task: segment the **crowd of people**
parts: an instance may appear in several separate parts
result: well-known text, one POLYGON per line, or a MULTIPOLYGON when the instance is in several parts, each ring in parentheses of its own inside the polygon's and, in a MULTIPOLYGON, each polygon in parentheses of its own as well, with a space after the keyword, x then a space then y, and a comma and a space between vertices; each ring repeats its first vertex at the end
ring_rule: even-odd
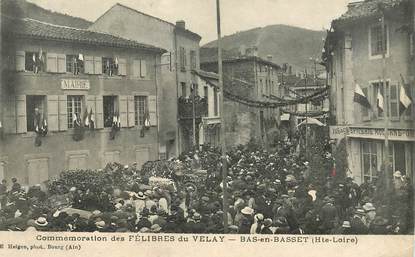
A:
POLYGON ((206 148, 200 151, 189 152, 158 166, 159 172, 155 172, 154 164, 148 162, 142 170, 133 166, 109 165, 108 176, 95 178, 104 171, 72 171, 45 185, 35 185, 25 190, 14 177, 10 183, 4 179, 0 185, 0 230, 19 231, 31 230, 42 231, 172 233, 224 233, 223 219, 227 217, 228 233, 251 234, 413 234, 412 211, 412 192, 409 180, 398 171, 394 173, 392 189, 387 194, 381 183, 366 182, 360 185, 356 184, 353 178, 344 174, 333 174, 330 169, 334 159, 328 151, 316 150, 323 161, 319 167, 325 171, 317 172, 303 156, 296 154, 296 145, 285 142, 281 148, 269 152, 259 147, 238 147, 228 152, 226 160, 228 164, 227 183, 227 214, 224 216, 223 199, 223 183, 220 152, 213 148, 206 148), (204 171, 205 176, 195 183, 188 180, 186 174, 196 169, 204 171), (150 184, 149 176, 162 176, 174 185, 150 184))

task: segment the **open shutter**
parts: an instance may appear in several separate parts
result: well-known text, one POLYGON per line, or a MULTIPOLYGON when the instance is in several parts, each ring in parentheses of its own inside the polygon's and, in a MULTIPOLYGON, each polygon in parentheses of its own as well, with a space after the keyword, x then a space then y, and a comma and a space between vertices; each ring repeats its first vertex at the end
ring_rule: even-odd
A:
POLYGON ((95 101, 95 95, 88 95, 86 98, 86 106, 88 114, 92 111, 95 117, 96 112, 95 101))
POLYGON ((145 60, 140 60, 140 76, 141 78, 145 78, 147 75, 147 65, 145 60))
POLYGON ((57 67, 57 54, 55 53, 47 53, 47 72, 54 72, 54 73, 58 72, 57 67))
POLYGON ((389 92, 390 100, 390 114, 391 120, 399 120, 399 86, 397 85, 391 85, 389 86, 390 90, 390 94, 389 92))
POLYGON ((4 101, 6 109, 4 115, 5 115, 5 119, 3 124, 4 128, 4 132, 7 133, 13 134, 16 133, 16 106, 15 97, 5 97, 4 101))
POLYGON ((128 104, 128 126, 130 127, 134 127, 135 125, 135 109, 134 96, 127 96, 128 104))
POLYGON ((85 56, 84 59, 84 72, 87 74, 94 74, 94 60, 92 56, 85 56))
POLYGON ((95 103, 96 108, 95 119, 96 128, 98 128, 99 129, 104 127, 103 120, 103 97, 101 96, 96 96, 95 103))
POLYGON ((126 68, 126 59, 121 59, 121 57, 118 61, 118 75, 124 76, 127 75, 126 68))
POLYGON ((140 60, 133 60, 133 65, 132 67, 133 71, 132 73, 134 77, 140 77, 140 60))
POLYGON ((47 102, 48 126, 48 130, 53 131, 59 131, 59 99, 57 95, 48 95, 47 98, 47 102))
POLYGON ((119 96, 119 114, 121 122, 121 126, 124 127, 128 127, 128 109, 127 96, 123 95, 119 96))
POLYGON ((65 95, 60 95, 58 96, 59 108, 59 130, 61 131, 65 131, 68 129, 67 110, 67 96, 65 95))
POLYGON ((96 57, 92 58, 94 59, 94 74, 102 74, 102 58, 100 57, 96 57))
POLYGON ((58 54, 57 57, 57 62, 58 66, 57 71, 59 73, 65 73, 66 71, 66 55, 64 54, 58 54))
POLYGON ((157 126, 157 97, 153 95, 152 95, 148 97, 148 107, 150 119, 150 125, 153 126, 157 126))
POLYGON ((24 95, 17 95, 16 97, 16 101, 17 127, 17 133, 26 133, 27 131, 27 127, 26 108, 26 96, 24 95))
POLYGON ((25 71, 25 52, 23 51, 16 51, 15 64, 16 62, 16 71, 25 71))

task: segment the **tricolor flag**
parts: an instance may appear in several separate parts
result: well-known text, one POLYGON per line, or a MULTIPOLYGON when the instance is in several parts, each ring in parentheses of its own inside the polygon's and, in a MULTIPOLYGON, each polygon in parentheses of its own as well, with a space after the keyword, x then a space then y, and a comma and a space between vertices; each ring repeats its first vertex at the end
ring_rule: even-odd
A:
POLYGON ((367 97, 363 92, 359 85, 357 83, 355 88, 354 95, 354 102, 356 102, 367 108, 371 108, 371 106, 369 101, 367 97))
POLYGON ((114 63, 116 68, 118 68, 118 63, 119 65, 118 58, 119 57, 115 57, 115 59, 114 63))
POLYGON ((36 63, 36 55, 37 54, 33 53, 32 58, 33 62, 36 63))
POLYGON ((377 94, 377 105, 379 112, 383 112, 384 110, 384 98, 380 91, 380 87, 378 87, 377 94))
POLYGON ((144 127, 149 128, 151 126, 150 121, 149 113, 148 110, 145 114, 144 125, 144 127))
POLYGON ((83 54, 80 53, 78 57, 78 58, 80 61, 84 61, 84 57, 83 54))
POLYGON ((90 109, 89 118, 89 127, 90 129, 94 129, 94 114, 92 110, 92 108, 90 109))
POLYGON ((400 102, 400 107, 399 109, 400 115, 407 109, 408 109, 411 104, 412 104, 412 100, 411 99, 406 93, 405 87, 402 84, 400 87, 400 94, 399 98, 400 102))
POLYGON ((336 175, 336 164, 334 161, 333 166, 330 173, 331 177, 335 177, 336 175))

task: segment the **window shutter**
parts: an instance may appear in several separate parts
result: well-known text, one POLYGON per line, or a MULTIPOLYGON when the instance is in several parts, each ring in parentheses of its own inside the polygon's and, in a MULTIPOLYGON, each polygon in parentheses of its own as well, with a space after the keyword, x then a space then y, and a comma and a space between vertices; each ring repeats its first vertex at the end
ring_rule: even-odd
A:
POLYGON ((94 60, 92 56, 85 56, 84 59, 84 72, 87 74, 94 74, 94 60))
POLYGON ((47 98, 47 102, 48 126, 48 130, 53 131, 59 131, 59 99, 57 95, 48 95, 47 98))
POLYGON ((47 72, 54 72, 54 73, 58 72, 57 67, 57 54, 55 53, 47 53, 47 72))
POLYGON ((96 116, 96 112, 95 99, 96 98, 95 95, 87 95, 86 98, 86 106, 88 114, 92 111, 92 113, 94 114, 94 118, 96 116))
POLYGON ((124 76, 127 75, 126 68, 126 59, 121 59, 121 57, 118 61, 118 75, 124 76))
POLYGON ((121 122, 121 126, 124 127, 128 127, 128 106, 127 100, 128 102, 127 96, 123 95, 119 96, 119 115, 121 122))
POLYGON ((133 60, 133 68, 132 66, 133 71, 133 73, 132 71, 134 77, 140 77, 140 60, 133 60))
POLYGON ((140 60, 140 76, 141 78, 145 78, 147 75, 147 67, 146 60, 140 60))
POLYGON ((6 103, 5 108, 6 106, 5 113, 5 119, 3 124, 4 128, 4 132, 7 133, 13 134, 16 133, 16 106, 15 97, 8 97, 3 101, 6 103))
POLYGON ((96 108, 95 119, 96 128, 98 128, 99 129, 104 127, 103 120, 103 97, 101 96, 96 96, 95 103, 96 108))
POLYGON ((58 97, 59 107, 58 105, 59 115, 59 131, 65 131, 68 129, 67 110, 67 96, 65 95, 59 95, 58 97))
POLYGON ((389 92, 390 100, 390 114, 391 120, 399 120, 399 87, 396 85, 390 85, 390 94, 389 92))
POLYGON ((153 126, 157 126, 157 97, 153 95, 152 95, 148 97, 148 108, 150 119, 150 125, 153 126))
POLYGON ((66 71, 66 55, 64 54, 58 54, 57 57, 57 66, 58 64, 57 72, 60 73, 65 73, 66 71))
POLYGON ((15 64, 16 62, 16 71, 25 71, 25 52, 23 51, 16 51, 15 64))
POLYGON ((94 74, 102 74, 102 58, 100 57, 93 57, 94 61, 94 74))
POLYGON ((17 118, 16 116, 17 126, 17 133, 26 133, 27 131, 27 127, 26 108, 26 96, 24 95, 17 95, 16 98, 16 112, 17 118))
POLYGON ((130 127, 134 127, 135 125, 135 107, 134 96, 127 96, 128 104, 128 126, 130 127))

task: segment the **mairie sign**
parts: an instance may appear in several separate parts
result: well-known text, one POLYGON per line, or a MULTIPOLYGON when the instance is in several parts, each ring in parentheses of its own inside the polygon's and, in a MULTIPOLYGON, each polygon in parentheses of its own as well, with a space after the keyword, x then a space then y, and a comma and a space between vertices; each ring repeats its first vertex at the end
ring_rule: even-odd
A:
POLYGON ((61 89, 66 90, 89 90, 90 88, 90 84, 89 80, 79 79, 62 79, 61 82, 61 89))
MULTIPOLYGON (((385 129, 383 128, 361 127, 345 126, 330 126, 330 139, 340 139, 345 137, 354 138, 376 139, 381 140, 385 140, 385 129)), ((401 129, 389 128, 388 131, 388 139, 396 141, 415 141, 415 129, 401 129)))

